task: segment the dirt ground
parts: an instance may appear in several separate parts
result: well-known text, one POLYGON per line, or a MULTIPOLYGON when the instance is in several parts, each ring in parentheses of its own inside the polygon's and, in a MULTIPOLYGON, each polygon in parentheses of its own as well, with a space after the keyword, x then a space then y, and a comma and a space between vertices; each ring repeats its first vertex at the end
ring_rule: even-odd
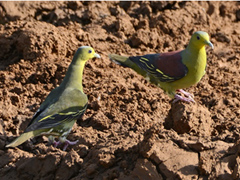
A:
POLYGON ((151 2, 0 2, 0 138, 0 180, 22 179, 27 180, 53 180, 102 179, 106 180, 117 179, 150 180, 173 179, 194 180, 217 179, 221 180, 240 179, 240 53, 240 2, 160 2, 151 2), (5 148, 5 146, 23 132, 41 103, 52 89, 60 84, 77 48, 83 45, 91 45, 102 58, 89 60, 85 68, 83 81, 84 91, 89 96, 89 106, 83 118, 76 123, 68 138, 72 140, 79 140, 78 144, 67 148, 65 152, 48 144, 46 137, 38 137, 21 145, 17 148, 5 148), (205 76, 197 85, 186 90, 195 95, 196 104, 180 102, 173 104, 168 96, 159 88, 149 83, 142 77, 130 69, 122 67, 111 62, 108 58, 108 53, 115 53, 125 55, 138 55, 171 51, 185 48, 192 34, 199 29, 208 32, 215 47, 213 51, 207 47, 208 63, 205 76))

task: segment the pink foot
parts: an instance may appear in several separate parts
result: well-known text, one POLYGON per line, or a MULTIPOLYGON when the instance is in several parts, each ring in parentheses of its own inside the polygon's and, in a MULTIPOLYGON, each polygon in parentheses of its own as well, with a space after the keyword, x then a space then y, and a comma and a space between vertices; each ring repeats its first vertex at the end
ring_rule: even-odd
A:
POLYGON ((78 140, 74 141, 71 141, 67 140, 66 139, 65 144, 63 148, 63 151, 65 151, 69 145, 73 145, 77 144, 78 140))
POLYGON ((177 91, 183 94, 189 98, 192 98, 193 100, 194 96, 194 95, 190 93, 183 90, 184 89, 181 89, 177 90, 177 91))
POLYGON ((183 97, 177 94, 175 94, 175 100, 174 98, 173 103, 175 103, 180 100, 183 101, 190 103, 191 102, 196 102, 190 97, 186 98, 188 97, 183 97))
POLYGON ((193 100, 194 96, 192 94, 187 92, 182 89, 181 89, 177 90, 177 91, 185 95, 186 97, 181 96, 177 94, 175 94, 175 98, 173 102, 174 103, 180 100, 183 101, 190 103, 188 102, 194 102, 195 104, 194 98, 193 100))
MULTIPOLYGON (((66 140, 64 143, 63 151, 65 151, 69 145, 73 145, 77 144, 78 140, 74 141, 72 141, 66 140)), ((54 140, 53 145, 55 148, 63 143, 60 141, 55 141, 54 140)))

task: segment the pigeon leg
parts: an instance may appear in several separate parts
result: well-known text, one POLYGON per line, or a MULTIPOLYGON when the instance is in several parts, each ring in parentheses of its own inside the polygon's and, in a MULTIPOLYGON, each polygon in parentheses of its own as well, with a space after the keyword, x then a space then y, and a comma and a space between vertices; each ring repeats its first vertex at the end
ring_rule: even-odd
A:
POLYGON ((77 144, 78 140, 74 141, 70 141, 66 139, 63 149, 63 151, 65 151, 69 145, 73 145, 77 144))
POLYGON ((184 89, 181 89, 177 90, 177 91, 183 94, 189 98, 192 98, 193 100, 194 96, 194 95, 190 93, 183 90, 184 89))
POLYGON ((192 102, 196 102, 190 97, 186 98, 188 97, 183 97, 177 94, 175 94, 175 99, 174 97, 173 103, 175 103, 180 100, 181 101, 188 102, 188 103, 192 102))

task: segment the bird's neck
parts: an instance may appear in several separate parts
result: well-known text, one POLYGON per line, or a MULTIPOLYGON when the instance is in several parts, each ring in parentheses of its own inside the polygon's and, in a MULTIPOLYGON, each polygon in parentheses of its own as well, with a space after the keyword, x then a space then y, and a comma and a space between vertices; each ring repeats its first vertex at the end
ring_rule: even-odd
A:
POLYGON ((63 85, 63 87, 69 87, 78 89, 82 92, 83 92, 82 79, 83 75, 83 71, 86 61, 80 61, 80 62, 76 64, 72 62, 69 67, 67 71, 66 75, 62 83, 63 85))
POLYGON ((194 47, 188 46, 183 54, 183 63, 187 66, 188 70, 188 74, 194 79, 194 81, 198 82, 203 75, 204 75, 206 66, 206 53, 205 48, 204 46, 200 48, 198 47, 194 47))
POLYGON ((185 53, 186 53, 188 57, 189 57, 191 58, 187 58, 184 60, 191 62, 192 64, 194 58, 196 61, 197 61, 201 59, 197 58, 203 56, 201 55, 205 56, 204 55, 206 56, 205 46, 199 47, 195 47, 197 46, 191 45, 189 44, 186 49, 185 53))
POLYGON ((204 45, 197 45, 190 41, 190 42, 187 47, 186 49, 191 50, 189 51, 194 51, 199 50, 199 51, 206 48, 205 47, 204 45))

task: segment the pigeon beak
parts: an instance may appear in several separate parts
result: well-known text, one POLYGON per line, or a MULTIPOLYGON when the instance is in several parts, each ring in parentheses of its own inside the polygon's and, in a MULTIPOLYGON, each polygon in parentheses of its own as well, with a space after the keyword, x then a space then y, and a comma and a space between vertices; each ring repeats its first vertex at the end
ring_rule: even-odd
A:
POLYGON ((209 41, 207 41, 206 44, 212 48, 213 49, 214 49, 214 45, 209 41))
POLYGON ((96 53, 95 52, 94 57, 99 58, 100 58, 102 57, 98 54, 96 53))

